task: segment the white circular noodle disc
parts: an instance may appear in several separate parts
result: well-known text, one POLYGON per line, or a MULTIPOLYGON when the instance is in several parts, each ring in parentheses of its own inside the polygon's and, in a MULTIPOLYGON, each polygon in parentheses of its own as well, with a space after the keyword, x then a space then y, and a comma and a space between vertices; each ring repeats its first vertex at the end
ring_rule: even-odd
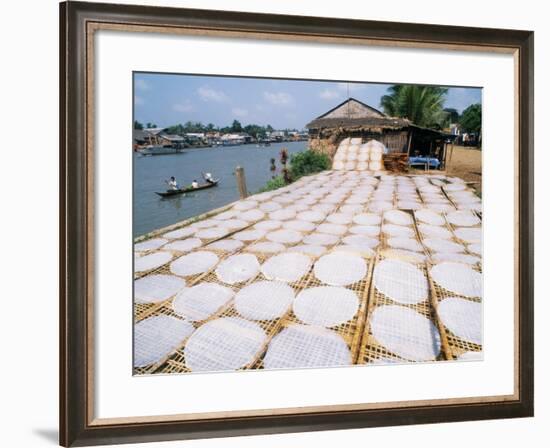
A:
POLYGON ((141 242, 134 245, 134 250, 139 252, 140 251, 145 251, 154 250, 159 248, 168 242, 168 240, 164 238, 155 238, 147 240, 141 242))
POLYGON ((171 260, 173 256, 170 252, 164 252, 160 251, 147 255, 142 256, 134 260, 134 272, 144 272, 149 270, 158 268, 171 260))
POLYGON ((317 279, 329 285, 338 286, 347 286, 362 280, 366 275, 368 266, 365 260, 359 256, 348 253, 337 252, 322 256, 314 265, 314 273, 317 279))
POLYGON ((264 211, 262 211, 258 209, 253 209, 248 211, 242 212, 237 215, 238 219, 250 222, 257 221, 263 218, 265 215, 264 211))
POLYGON ((207 251, 197 251, 180 257, 170 264, 170 268, 171 272, 177 275, 184 276, 190 276, 205 273, 218 263, 219 258, 215 253, 207 251))
POLYGON ((273 212, 282 208, 282 205, 276 202, 270 201, 269 202, 265 202, 259 205, 259 209, 265 212, 273 212))
POLYGON ((383 256, 387 258, 396 259, 412 263, 424 263, 426 260, 426 255, 417 252, 401 249, 385 249, 382 253, 383 256))
POLYGON ((164 246, 164 250, 170 250, 182 252, 187 252, 191 250, 199 247, 202 245, 202 241, 198 238, 186 238, 188 239, 174 241, 164 246))
POLYGON ((454 297, 450 297, 441 301, 438 306, 438 314, 443 324, 457 337, 466 341, 481 345, 482 343, 482 304, 454 297))
POLYGON ((258 206, 258 202, 256 201, 249 200, 247 201, 242 201, 238 202, 233 206, 234 210, 243 211, 249 210, 254 208, 258 206))
POLYGON ((251 245, 246 248, 247 251, 265 253, 274 253, 281 252, 287 248, 282 244, 268 241, 266 242, 259 242, 251 245))
POLYGON ((215 271, 218 278, 225 283, 233 285, 234 284, 249 280, 257 275, 260 269, 260 265, 256 257, 251 254, 236 254, 238 255, 233 255, 221 262, 215 271))
POLYGON ((478 225, 480 222, 479 218, 476 215, 469 211, 464 211, 460 210, 462 211, 458 211, 452 212, 447 214, 447 220, 452 224, 456 226, 471 226, 478 225))
POLYGON ((475 254, 482 256, 482 245, 479 243, 468 244, 468 251, 475 254))
POLYGON ((163 274, 159 274, 157 275, 151 275, 138 279, 134 281, 134 299, 136 303, 158 303, 166 300, 180 291, 186 284, 184 280, 176 276, 163 274))
POLYGON ((281 227, 282 226, 282 222, 277 220, 264 220, 266 221, 261 221, 255 224, 254 227, 255 229, 271 231, 269 230, 275 230, 281 227))
POLYGON ((337 246, 332 249, 333 252, 345 252, 354 254, 359 255, 363 257, 372 257, 375 255, 375 251, 368 246, 368 245, 358 243, 354 244, 342 244, 337 246))
POLYGON ((410 214, 400 210, 389 210, 384 213, 384 219, 389 222, 393 224, 405 226, 414 224, 412 218, 410 214))
POLYGON ((257 240, 261 238, 265 235, 267 231, 259 229, 255 229, 253 230, 245 230, 237 233, 232 236, 232 238, 233 238, 240 241, 253 241, 257 240))
POLYGON ((311 222, 307 221, 297 220, 291 220, 283 223, 283 228, 288 229, 304 232, 308 232, 313 230, 315 228, 315 224, 311 222))
POLYGON ((453 236, 451 232, 446 228, 442 226, 426 224, 422 223, 418 225, 419 232, 425 237, 429 237, 447 239, 451 239, 453 236))
POLYGON ((293 244, 301 241, 303 237, 303 233, 293 230, 286 229, 282 229, 271 232, 266 235, 266 239, 267 239, 273 242, 293 244))
POLYGON ((380 215, 376 214, 364 213, 363 214, 359 214, 354 216, 353 218, 353 222, 358 225, 377 226, 381 223, 382 219, 380 215))
POLYGON ((194 330, 193 326, 190 322, 170 316, 158 315, 146 319, 134 325, 134 358, 133 363, 136 368, 143 367, 155 364, 163 360, 174 351, 191 335, 194 330))
POLYGON ((243 228, 248 226, 249 224, 250 223, 241 219, 231 218, 233 219, 228 219, 224 221, 222 221, 224 229, 225 228, 230 229, 230 230, 243 228))
POLYGON ((387 235, 394 237, 407 237, 411 238, 415 236, 415 233, 412 227, 408 227, 400 225, 390 224, 384 224, 382 227, 382 232, 387 235))
POLYGON ((338 224, 349 224, 351 223, 353 219, 353 215, 348 213, 343 213, 340 212, 329 215, 326 220, 331 223, 338 224))
POLYGON ((278 210, 270 213, 268 217, 272 220, 279 221, 283 221, 288 219, 292 219, 296 216, 296 212, 294 210, 290 210, 286 208, 284 209, 278 210))
POLYGON ((184 351, 186 366, 192 371, 223 371, 240 369, 253 362, 266 339, 265 333, 259 325, 241 318, 229 317, 214 320, 202 325, 187 341, 184 351))
POLYGON ((276 280, 286 282, 294 282, 306 275, 310 268, 312 263, 311 258, 308 256, 298 252, 290 252, 277 255, 270 258, 261 266, 261 271, 266 278, 270 280, 276 280))
POLYGON ((346 233, 347 231, 347 226, 340 224, 324 223, 317 226, 316 231, 321 233, 325 233, 335 235, 342 235, 346 233))
POLYGON ((482 232, 481 228, 458 228, 454 231, 457 238, 466 242, 471 243, 477 243, 481 242, 482 238, 482 232))
POLYGON ((303 243, 307 244, 320 245, 330 245, 335 244, 338 240, 338 236, 324 233, 312 233, 303 238, 303 243))
POLYGON ((192 287, 186 288, 175 297, 172 303, 172 307, 175 313, 185 317, 191 321, 201 321, 207 319, 234 297, 234 291, 227 287, 214 283, 207 283, 201 283, 192 287))
POLYGON ((467 297, 481 297, 482 293, 482 274, 476 271, 470 267, 463 264, 449 262, 445 262, 436 265, 431 268, 430 273, 433 279, 437 284, 451 292, 467 297))
POLYGON ((377 290, 391 299, 397 302, 405 304, 414 304, 422 302, 428 298, 428 280, 422 271, 412 264, 398 260, 384 260, 377 264, 374 270, 374 284, 377 290))
POLYGON ((303 323, 317 326, 330 327, 334 327, 344 323, 352 319, 356 314, 359 308, 359 300, 356 294, 347 288, 330 286, 309 288, 301 291, 294 301, 293 306, 294 313, 303 323))
POLYGON ((402 249, 419 252, 423 252, 423 247, 417 240, 412 238, 396 237, 392 237, 387 240, 388 245, 393 248, 398 249, 402 249))
POLYGON ((370 326, 372 334, 379 344, 391 352, 405 359, 413 361, 425 361, 434 360, 440 352, 441 348, 440 336, 436 327, 430 320, 412 309, 397 305, 384 305, 375 308, 370 319, 370 326))
POLYGON ((284 329, 271 340, 264 358, 264 365, 266 369, 300 368, 317 367, 331 367, 351 365, 352 361, 350 350, 342 337, 330 330, 320 327, 301 325, 293 325, 284 329))
POLYGON ((318 222, 322 221, 325 217, 325 213, 318 211, 306 211, 302 212, 297 215, 297 219, 313 222, 318 222))
POLYGON ((196 228, 192 227, 186 227, 179 229, 168 232, 163 235, 164 238, 173 239, 185 238, 189 236, 194 234, 196 230, 196 228))
POLYGON ((437 253, 432 255, 432 259, 437 263, 448 262, 452 262, 463 263, 469 265, 474 265, 481 262, 481 259, 477 256, 467 254, 457 253, 437 253))
POLYGON ((213 219, 220 220, 225 220, 230 219, 235 217, 237 213, 237 211, 233 210, 228 210, 230 211, 225 211, 218 214, 213 217, 213 219))
POLYGON ((321 245, 305 244, 294 246, 288 249, 289 252, 300 252, 309 255, 315 256, 319 256, 326 252, 327 248, 321 245))
POLYGON ((424 245, 430 249, 431 251, 443 253, 462 253, 465 251, 465 247, 462 245, 448 240, 437 238, 424 238, 423 241, 424 245))
POLYGON ((199 238, 206 239, 213 239, 220 238, 228 234, 229 233, 229 229, 224 227, 212 227, 214 228, 209 228, 200 230, 195 233, 195 236, 199 238))
POLYGON ((457 360, 464 361, 478 361, 483 360, 483 352, 481 351, 468 351, 463 353, 457 357, 457 360))
POLYGON ((257 320, 273 320, 281 317, 289 310, 295 295, 293 288, 285 283, 276 281, 260 281, 249 285, 240 290, 235 297, 235 307, 241 316, 248 319, 257 320))
POLYGON ((222 239, 224 240, 219 240, 212 243, 207 246, 207 248, 228 252, 234 251, 244 246, 243 242, 231 239, 222 239))

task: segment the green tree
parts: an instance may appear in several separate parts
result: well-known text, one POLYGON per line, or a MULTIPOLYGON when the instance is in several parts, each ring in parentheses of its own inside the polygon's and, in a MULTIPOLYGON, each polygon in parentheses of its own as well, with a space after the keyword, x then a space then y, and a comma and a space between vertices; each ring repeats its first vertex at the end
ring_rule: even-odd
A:
POLYGON ((143 124, 136 120, 134 122, 134 129, 139 130, 143 130, 143 124))
POLYGON ((432 127, 443 127, 446 115, 443 110, 443 106, 448 89, 440 87, 408 85, 394 85, 388 89, 388 93, 381 98, 381 105, 385 113, 391 116, 406 118, 419 126, 432 127))
POLYGON ((460 127, 466 132, 480 134, 481 130, 482 122, 482 111, 481 104, 478 103, 468 106, 462 113, 459 120, 460 127))
POLYGON ((231 128, 231 132, 242 132, 243 130, 241 123, 237 120, 235 119, 232 124, 231 128))
POLYGON ((447 114, 446 120, 447 119, 448 124, 454 123, 458 123, 458 122, 460 115, 456 108, 446 108, 442 110, 447 114))

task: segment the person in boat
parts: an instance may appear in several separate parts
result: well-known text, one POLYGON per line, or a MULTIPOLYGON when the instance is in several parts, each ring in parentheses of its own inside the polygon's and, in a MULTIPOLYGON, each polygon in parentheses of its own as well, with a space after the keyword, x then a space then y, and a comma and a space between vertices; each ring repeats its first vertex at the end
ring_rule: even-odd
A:
POLYGON ((176 180, 174 176, 171 176, 169 181, 166 181, 166 182, 168 185, 170 190, 176 190, 178 189, 178 185, 176 180))
POLYGON ((213 178, 211 173, 207 172, 208 173, 203 173, 203 176, 206 182, 208 182, 210 184, 216 183, 215 182, 213 178))
POLYGON ((193 180, 192 184, 191 185, 192 189, 193 187, 194 189, 199 187, 199 185, 197 181, 198 180, 193 180))

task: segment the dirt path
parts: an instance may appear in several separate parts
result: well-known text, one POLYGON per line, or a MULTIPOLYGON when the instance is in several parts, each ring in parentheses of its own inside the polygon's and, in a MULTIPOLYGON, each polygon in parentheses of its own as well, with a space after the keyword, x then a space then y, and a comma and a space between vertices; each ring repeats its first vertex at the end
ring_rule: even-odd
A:
POLYGON ((482 151, 476 148, 457 146, 455 146, 451 151, 449 147, 449 153, 447 157, 447 175, 456 176, 461 178, 468 182, 480 182, 472 185, 479 194, 481 194, 482 165, 482 151))

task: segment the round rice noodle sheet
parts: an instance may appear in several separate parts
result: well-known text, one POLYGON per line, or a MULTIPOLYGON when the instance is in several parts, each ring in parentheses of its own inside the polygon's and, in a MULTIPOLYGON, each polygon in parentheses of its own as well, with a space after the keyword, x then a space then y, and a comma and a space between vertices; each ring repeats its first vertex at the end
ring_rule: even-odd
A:
POLYGON ((357 152, 348 151, 347 157, 347 161, 356 161, 357 159, 357 152))
POLYGON ((336 159, 333 163, 333 169, 336 170, 343 170, 345 165, 343 161, 337 160, 336 159))
POLYGON ((340 210, 342 213, 354 215, 359 213, 363 211, 363 206, 358 204, 345 204, 340 207, 340 210))
POLYGON ((378 225, 380 224, 382 219, 380 215, 376 214, 367 213, 364 213, 353 216, 353 221, 355 224, 373 226, 378 225))
POLYGON ((466 242, 471 243, 477 243, 481 242, 482 238, 482 228, 458 228, 454 230, 454 232, 457 238, 466 242))
POLYGON ((357 282, 363 279, 366 275, 368 266, 365 260, 359 256, 339 252, 323 255, 314 265, 314 273, 317 279, 326 284, 336 286, 346 286, 357 282))
POLYGON ((438 285, 456 294, 471 298, 476 297, 481 297, 482 293, 482 274, 473 269, 465 264, 449 262, 445 262, 433 266, 430 271, 431 276, 438 285))
POLYGON ((469 252, 482 256, 482 245, 479 243, 472 243, 474 244, 469 244, 467 247, 469 252))
POLYGON ((405 226, 413 224, 413 220, 410 214, 400 210, 388 210, 383 215, 385 220, 393 224, 405 226))
POLYGON ((330 286, 323 286, 304 289, 300 292, 294 301, 292 306, 295 316, 306 324, 331 328, 349 321, 355 316, 359 308, 359 300, 356 294, 347 288, 330 286))
POLYGON ((198 251, 180 257, 171 263, 170 268, 171 272, 177 275, 184 276, 190 276, 200 274, 206 272, 218 263, 219 259, 215 253, 207 251, 198 251))
POLYGON ((468 211, 461 210, 453 212, 447 214, 447 220, 452 224, 456 226, 471 226, 478 225, 480 222, 479 218, 474 214, 468 211))
POLYGON ((353 216, 354 215, 343 213, 334 213, 328 216, 327 216, 326 220, 331 223, 338 224, 348 224, 352 222, 353 216))
POLYGON ((182 252, 187 252, 191 250, 199 247, 202 245, 202 241, 198 238, 189 238, 182 240, 177 240, 165 245, 164 250, 170 250, 182 252))
POLYGON ((394 354, 411 361, 427 361, 434 360, 439 354, 441 350, 441 342, 438 330, 430 320, 412 309, 397 305, 384 305, 376 308, 371 315, 370 322, 371 332, 378 343, 394 354))
POLYGON ((290 219, 293 219, 296 215, 296 211, 291 209, 285 208, 286 209, 281 209, 270 213, 268 217, 272 220, 282 221, 290 219))
POLYGON ((365 234, 360 234, 356 235, 352 235, 344 237, 342 241, 346 244, 356 245, 357 244, 366 246, 373 249, 378 246, 379 242, 378 238, 372 238, 365 234))
POLYGON ((423 252, 423 247, 416 239, 403 237, 392 237, 387 240, 387 244, 391 247, 397 249, 402 249, 419 252, 423 252))
POLYGON ((255 221, 262 219, 265 215, 264 211, 262 211, 258 209, 253 209, 240 213, 239 212, 238 218, 242 220, 250 222, 255 221))
POLYGON ((457 203, 456 205, 459 210, 467 210, 480 213, 484 210, 481 203, 457 203))
POLYGON ((375 255, 375 251, 367 245, 359 243, 353 244, 342 244, 337 246, 332 249, 332 252, 342 252, 351 253, 359 255, 363 257, 372 257, 375 255))
POLYGON ((466 185, 461 183, 453 183, 451 184, 445 185, 443 188, 447 191, 449 192, 465 190, 466 189, 466 185))
POLYGON ((399 225, 391 224, 384 224, 382 227, 382 232, 387 235, 394 237, 414 237, 415 235, 413 228, 399 225))
POLYGON ((258 354, 266 340, 266 334, 258 324, 241 318, 233 317, 227 317, 210 321, 203 325, 190 337, 185 345, 184 352, 186 366, 192 371, 224 371, 240 369, 252 363, 258 354))
POLYGON ((240 201, 235 204, 233 208, 234 210, 243 211, 249 210, 257 207, 258 206, 258 202, 257 201, 249 200, 243 200, 245 201, 240 201))
POLYGON ((375 213, 379 213, 385 211, 390 210, 394 207, 393 206, 392 202, 386 201, 371 201, 368 205, 368 210, 375 213))
POLYGON ((450 297, 441 301, 438 306, 438 314, 444 326, 456 336, 462 340, 480 345, 482 344, 482 307, 481 303, 474 302, 456 297, 450 297))
POLYGON ((269 253, 277 253, 282 251, 287 248, 283 244, 267 241, 269 242, 259 242, 251 245, 247 247, 247 250, 252 252, 269 253))
POLYGON ((430 202, 424 205, 431 210, 435 212, 442 213, 451 212, 456 209, 449 203, 436 203, 430 202))
POLYGON ((356 195, 352 195, 344 202, 347 204, 364 204, 368 202, 368 196, 356 195))
POLYGON ((401 249, 386 249, 382 251, 382 255, 386 258, 392 259, 396 259, 411 263, 424 263, 426 260, 426 255, 417 252, 401 249))
POLYGON ((295 296, 294 289, 285 283, 277 281, 260 281, 251 284, 243 288, 236 294, 234 304, 236 309, 242 317, 253 320, 272 320, 282 317, 290 308, 295 296))
POLYGON ((240 241, 254 241, 259 239, 263 237, 267 232, 267 231, 259 229, 255 229, 253 230, 245 230, 237 233, 232 236, 232 238, 233 238, 240 241))
POLYGON ((446 228, 442 226, 425 224, 422 223, 418 225, 419 232, 425 237, 431 238, 430 237, 446 239, 451 239, 453 236, 451 232, 446 228))
POLYGON ((273 242, 282 243, 293 244, 298 242, 302 240, 303 234, 300 232, 293 230, 285 229, 281 229, 283 230, 278 230, 270 232, 266 235, 266 239, 273 242))
POLYGON ((312 233, 303 238, 303 243, 307 244, 318 245, 330 245, 334 244, 338 241, 338 237, 336 235, 332 235, 324 233, 319 233, 315 232, 317 233, 312 233))
POLYGON ((352 364, 352 359, 350 351, 344 339, 335 332, 321 327, 302 325, 293 325, 284 329, 273 338, 269 344, 264 360, 264 368, 269 369, 348 366, 352 364))
POLYGON ((318 211, 306 211, 302 212, 297 215, 297 219, 305 221, 315 222, 319 222, 323 220, 326 216, 326 214, 322 212, 318 211))
POLYGON ((399 209, 406 210, 417 210, 422 208, 422 204, 420 202, 412 201, 398 201, 397 206, 399 209))
POLYGON ((367 161, 361 161, 357 163, 356 168, 359 171, 366 171, 369 169, 369 165, 367 161))
POLYGON ((218 279, 223 282, 231 285, 249 280, 257 275, 260 269, 260 265, 256 257, 251 254, 237 254, 229 257, 220 263, 215 272, 218 279))
POLYGON ((377 264, 374 270, 374 284, 377 290, 389 298, 399 303, 406 304, 415 304, 425 301, 428 297, 428 280, 422 271, 412 264, 398 260, 391 260, 386 259, 377 264))
MULTIPOLYGON (((368 162, 369 160, 369 153, 367 152, 360 152, 357 158, 358 162, 368 162)), ((368 163, 366 163, 365 164, 368 168, 368 163)))
POLYGON ((139 252, 140 251, 146 251, 158 249, 168 242, 168 240, 164 238, 155 238, 153 239, 145 240, 145 241, 138 243, 134 245, 134 250, 139 252))
POLYGON ((228 229, 230 230, 243 228, 248 226, 249 222, 240 219, 232 218, 233 219, 228 219, 224 221, 222 221, 223 225, 223 227, 228 229))
POLYGON ((284 195, 277 196, 272 199, 274 201, 283 204, 288 204, 293 202, 296 200, 291 195, 287 194, 282 194, 284 195))
POLYGON ((337 151, 337 152, 335 155, 333 160, 336 161, 345 161, 347 157, 347 152, 341 151, 337 151))
POLYGON ((194 329, 193 325, 189 322, 175 317, 163 315, 158 315, 143 320, 134 325, 134 331, 133 364, 135 368, 144 367, 155 364, 161 361, 174 351, 193 333, 194 329))
POLYGON ((349 170, 354 170, 356 166, 356 161, 347 161, 344 166, 344 169, 349 170))
POLYGON ((439 238, 425 238, 423 241, 424 245, 434 252, 445 253, 462 253, 465 251, 465 247, 463 245, 447 240, 439 238))
POLYGON ((179 229, 168 232, 163 235, 163 238, 172 239, 174 239, 185 238, 194 234, 196 230, 196 229, 192 227, 186 227, 179 229))
POLYGON ((274 230, 279 228, 282 226, 282 222, 277 220, 264 220, 266 221, 261 221, 255 224, 254 227, 255 229, 264 230, 274 230))
POLYGON ((316 257, 321 255, 326 252, 327 248, 321 245, 305 244, 294 246, 288 249, 289 252, 299 252, 316 257))
POLYGON ((452 262, 463 263, 469 265, 473 265, 481 263, 481 259, 477 256, 467 254, 459 253, 436 253, 431 256, 432 260, 437 263, 448 262, 452 262))
POLYGON ((464 361, 478 361, 483 360, 483 352, 481 351, 466 351, 457 357, 457 360, 464 361))
POLYGON ((214 283, 205 282, 185 289, 178 294, 174 299, 172 303, 172 308, 175 313, 188 319, 191 322, 202 321, 210 317, 231 300, 234 295, 234 291, 227 287, 214 283))
POLYGON ((315 211, 323 213, 323 216, 326 216, 326 213, 329 213, 334 210, 335 206, 332 204, 317 204, 311 207, 311 211, 315 211))
POLYGON ((371 152, 369 156, 370 161, 369 165, 371 166, 371 169, 380 169, 378 168, 372 168, 373 165, 381 166, 380 160, 381 162, 382 158, 382 154, 381 153, 377 153, 371 152))
POLYGON ((311 222, 307 221, 299 220, 291 220, 283 223, 283 228, 299 231, 303 232, 307 232, 311 231, 315 228, 315 224, 311 222))
POLYGON ((310 268, 312 263, 311 258, 308 256, 298 252, 290 252, 277 255, 270 258, 261 266, 261 272, 267 279, 288 282, 294 282, 306 275, 310 268))
POLYGON ((204 219, 206 220, 199 221, 192 224, 193 228, 200 229, 207 228, 215 226, 219 224, 219 220, 211 219, 204 219))
POLYGON ((266 201, 270 199, 270 198, 274 196, 274 192, 262 192, 264 193, 257 194, 249 197, 249 199, 259 201, 266 201))
POLYGON ((229 252, 234 251, 241 248, 244 244, 244 242, 231 239, 222 239, 224 240, 219 240, 209 244, 207 248, 221 251, 225 252, 229 252))
POLYGON ((265 202, 259 205, 259 209, 262 211, 267 212, 272 212, 278 210, 282 208, 282 205, 276 202, 271 201, 269 202, 265 202))
POLYGON ((135 303, 156 303, 164 301, 168 299, 185 287, 185 281, 177 276, 162 274, 151 275, 138 279, 134 281, 134 299, 135 303))
POLYGON ((437 186, 428 184, 419 188, 420 192, 423 193, 441 193, 441 188, 437 186))
POLYGON ((138 258, 134 261, 134 272, 143 272, 160 267, 161 266, 170 261, 173 257, 170 252, 164 252, 160 251, 151 254, 142 256, 138 258))
POLYGON ((346 233, 347 231, 347 226, 340 224, 324 223, 317 226, 316 232, 325 233, 335 235, 342 235, 346 233))
POLYGON ((229 229, 224 227, 213 227, 215 228, 210 228, 197 231, 195 234, 196 237, 203 239, 213 239, 220 238, 228 234, 229 233, 229 229))
POLYGON ((371 237, 378 237, 380 233, 380 226, 357 225, 349 228, 350 233, 352 233, 358 235, 365 235, 371 237))
POLYGON ((218 220, 223 220, 230 219, 235 217, 237 213, 238 212, 234 210, 230 210, 228 211, 222 212, 214 216, 213 219, 218 220))

